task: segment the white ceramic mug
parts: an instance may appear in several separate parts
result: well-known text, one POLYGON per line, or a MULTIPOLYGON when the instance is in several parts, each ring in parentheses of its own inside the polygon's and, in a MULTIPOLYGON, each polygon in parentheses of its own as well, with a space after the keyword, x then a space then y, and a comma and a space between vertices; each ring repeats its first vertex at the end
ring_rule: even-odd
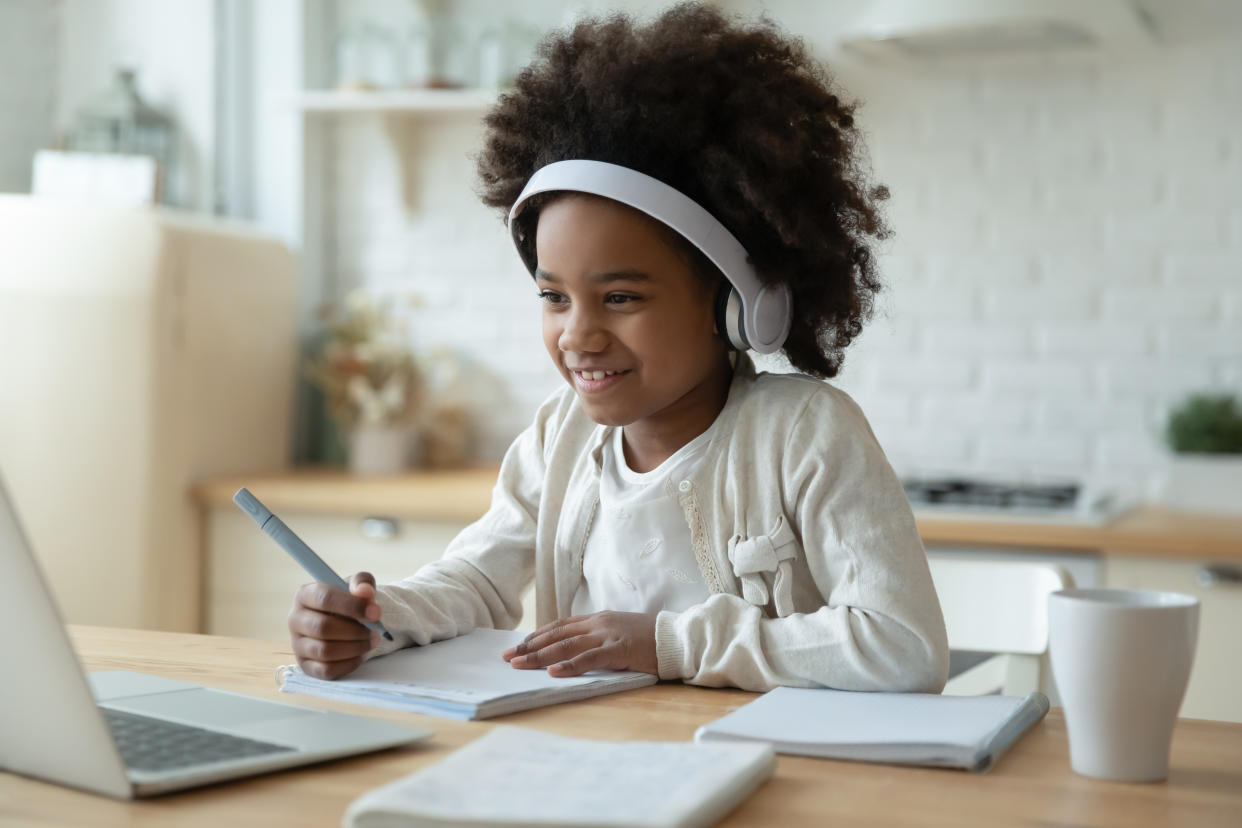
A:
POLYGON ((1049 645, 1053 675, 1066 717, 1072 767, 1078 774, 1131 783, 1166 779, 1172 732, 1187 685, 1198 635, 1199 603, 1194 597, 1174 592, 1110 589, 1065 589, 1049 594, 1049 645))

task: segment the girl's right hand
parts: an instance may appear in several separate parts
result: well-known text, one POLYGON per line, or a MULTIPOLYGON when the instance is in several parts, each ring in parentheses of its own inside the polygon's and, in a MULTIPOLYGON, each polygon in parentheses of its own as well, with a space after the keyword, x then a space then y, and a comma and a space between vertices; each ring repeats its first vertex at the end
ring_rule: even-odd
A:
POLYGON ((365 654, 379 643, 379 634, 362 625, 363 620, 378 621, 381 613, 375 598, 375 579, 370 573, 361 572, 351 576, 349 593, 322 583, 307 583, 298 589, 288 620, 293 652, 301 669, 308 675, 324 679, 337 679, 349 674, 362 664, 365 654))

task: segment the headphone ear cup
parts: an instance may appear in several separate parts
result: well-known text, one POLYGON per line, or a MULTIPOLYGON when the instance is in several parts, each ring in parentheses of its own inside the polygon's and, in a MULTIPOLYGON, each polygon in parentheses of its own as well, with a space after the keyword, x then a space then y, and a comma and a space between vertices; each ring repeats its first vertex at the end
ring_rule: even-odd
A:
POLYGON ((714 297, 713 304, 714 321, 717 334, 723 338, 728 339, 728 330, 725 317, 727 312, 728 296, 731 287, 727 281, 722 279, 714 297))
POLYGON ((717 333, 735 350, 744 351, 750 347, 745 338, 742 315, 742 300, 735 288, 726 280, 721 283, 715 298, 715 317, 717 333))

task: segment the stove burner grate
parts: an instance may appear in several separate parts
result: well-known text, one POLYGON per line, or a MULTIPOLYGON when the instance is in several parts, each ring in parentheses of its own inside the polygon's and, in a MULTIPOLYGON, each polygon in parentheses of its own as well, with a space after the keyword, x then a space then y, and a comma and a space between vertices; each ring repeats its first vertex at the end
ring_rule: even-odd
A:
POLYGON ((1079 499, 1081 487, 1076 483, 1044 484, 987 482, 962 478, 948 477, 946 478, 910 479, 902 481, 908 498, 913 505, 925 504, 976 507, 1024 509, 1074 509, 1079 499))

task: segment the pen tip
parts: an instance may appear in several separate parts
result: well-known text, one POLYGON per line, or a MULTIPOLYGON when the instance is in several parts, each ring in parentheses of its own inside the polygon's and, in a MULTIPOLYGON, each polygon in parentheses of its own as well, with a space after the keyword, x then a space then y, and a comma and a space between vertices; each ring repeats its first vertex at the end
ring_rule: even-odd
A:
POLYGON ((384 638, 389 641, 393 641, 394 640, 393 636, 389 633, 384 631, 383 636, 384 638))

